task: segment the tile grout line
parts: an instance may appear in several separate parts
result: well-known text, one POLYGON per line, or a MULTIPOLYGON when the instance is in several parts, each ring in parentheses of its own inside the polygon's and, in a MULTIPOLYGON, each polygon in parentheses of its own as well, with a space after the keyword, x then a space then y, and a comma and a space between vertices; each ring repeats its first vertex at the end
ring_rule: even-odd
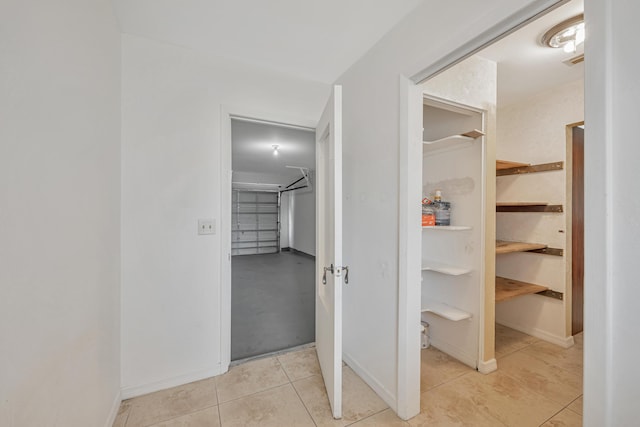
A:
POLYGON ((275 356, 275 358, 280 366, 280 367, 284 373, 290 383, 292 384, 292 382, 291 378, 288 373, 281 361, 280 362, 279 356, 275 356))
POLYGON ((566 409, 580 416, 581 418, 583 415, 583 414, 576 411, 568 407, 574 403, 584 395, 582 394, 579 396, 575 399, 565 406, 565 410, 566 409))
POLYGON ((218 406, 220 406, 251 396, 268 391, 272 390, 276 388, 284 386, 288 384, 288 381, 287 383, 283 383, 273 386, 245 395, 240 396, 233 399, 227 400, 229 401, 220 402, 218 406))
POLYGON ((547 419, 541 424, 540 425, 539 427, 541 427, 552 419, 564 410, 566 408, 562 408, 547 419))
MULTIPOLYGON (((216 384, 216 394, 218 398, 218 406, 231 402, 260 393, 280 387, 290 382, 288 376, 284 370, 280 362, 277 358, 277 356, 270 356, 277 362, 280 368, 283 372, 285 374, 285 378, 287 378, 287 382, 282 383, 257 391, 244 395, 231 399, 227 401, 221 402, 217 393, 217 381, 216 384)), ((267 360, 270 358, 265 358, 263 360, 267 360)))
POLYGON ((122 425, 125 427, 127 427, 127 425, 131 412, 131 410, 134 408, 130 408, 127 412, 124 424, 122 425))
MULTIPOLYGON (((522 354, 532 357, 548 365, 572 375, 577 375, 573 372, 565 369, 547 361, 527 352, 523 352, 522 354)), ((572 410, 567 407, 570 405, 576 400, 580 398, 584 394, 582 393, 572 400, 560 410, 554 414, 544 422, 541 426, 550 420, 561 412, 565 409, 572 410)), ((541 396, 550 401, 558 404, 562 406, 560 403, 547 397, 547 396, 533 389, 532 392, 541 396)), ((526 382, 520 380, 514 377, 507 372, 503 373, 513 380, 521 384, 526 384, 526 382)), ((531 343, 531 344, 518 350, 511 354, 514 354, 522 351, 536 343, 531 343)), ((582 416, 581 414, 578 415, 582 416)))
POLYGON ((474 373, 478 373, 478 371, 470 370, 469 372, 465 372, 455 377, 451 378, 424 391, 421 390, 421 394, 428 392, 445 385, 457 380, 463 377, 474 373))
POLYGON ((582 368, 582 370, 579 375, 577 373, 573 371, 560 366, 555 363, 549 362, 549 361, 537 356, 536 354, 527 353, 523 353, 525 354, 554 367, 555 368, 573 375, 578 375, 582 378, 584 373, 584 368, 582 368))
POLYGON ((379 411, 365 417, 361 419, 355 421, 344 426, 345 427, 352 426, 355 424, 373 417, 382 413, 391 408, 387 406, 387 407, 379 411))
POLYGON ((216 399, 218 411, 218 418, 220 427, 222 427, 221 410, 220 406, 220 402, 218 392, 218 382, 217 377, 214 381, 214 383, 216 394, 216 399))
POLYGON ((285 375, 289 381, 289 383, 293 389, 297 396, 300 402, 303 406, 309 417, 314 425, 315 426, 317 427, 317 424, 314 419, 299 393, 295 386, 295 385, 291 378, 279 359, 277 355, 276 358, 280 364, 281 368, 285 374, 285 375))
MULTIPOLYGON (((153 427, 158 425, 159 424, 174 420, 179 418, 197 413, 214 407, 218 407, 218 405, 212 405, 198 409, 197 410, 185 413, 156 422, 152 424, 148 424, 141 427, 153 427)), ((128 421, 128 416, 127 418, 127 423, 128 421)), ((127 427, 126 425, 125 423, 125 427, 127 427)))
POLYGON ((313 417, 304 401, 300 395, 298 391, 293 382, 291 382, 291 385, 295 392, 310 418, 313 424, 317 427, 318 425, 313 417))

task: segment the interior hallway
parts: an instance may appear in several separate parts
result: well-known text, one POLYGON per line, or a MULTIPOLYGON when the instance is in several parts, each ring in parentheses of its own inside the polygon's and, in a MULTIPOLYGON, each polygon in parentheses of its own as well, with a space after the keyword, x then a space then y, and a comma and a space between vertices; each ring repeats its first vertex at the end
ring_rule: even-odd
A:
POLYGON ((543 427, 582 426, 582 334, 576 336, 576 346, 564 349, 497 324, 496 336, 499 371, 486 375, 480 374, 433 348, 422 350, 421 414, 406 422, 400 420, 370 388, 348 367, 344 367, 343 402, 343 420, 333 420, 323 385, 314 348, 306 349, 266 358, 233 367, 224 375, 128 400, 123 402, 113 427, 152 427, 305 426, 486 426, 543 427))
POLYGON ((284 251, 276 254, 244 255, 232 257, 231 334, 231 361, 295 347, 315 341, 315 262, 312 256, 295 252, 284 251))

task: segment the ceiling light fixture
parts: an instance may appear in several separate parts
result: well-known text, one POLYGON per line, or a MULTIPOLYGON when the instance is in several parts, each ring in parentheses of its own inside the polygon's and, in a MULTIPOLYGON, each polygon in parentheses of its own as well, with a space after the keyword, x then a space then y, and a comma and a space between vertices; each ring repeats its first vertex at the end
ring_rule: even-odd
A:
POLYGON ((579 45, 583 43, 585 39, 585 30, 584 15, 580 14, 564 21, 553 27, 546 32, 542 38, 542 44, 552 48, 563 48, 564 51, 568 53, 575 53, 579 45))
POLYGON ((278 154, 279 145, 272 145, 274 152, 273 150, 273 155, 275 156, 279 155, 278 154))

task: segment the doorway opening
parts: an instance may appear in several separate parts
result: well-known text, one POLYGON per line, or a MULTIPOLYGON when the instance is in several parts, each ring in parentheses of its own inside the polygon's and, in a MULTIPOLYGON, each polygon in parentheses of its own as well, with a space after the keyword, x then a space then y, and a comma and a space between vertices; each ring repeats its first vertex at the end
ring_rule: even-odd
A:
POLYGON ((573 336, 583 332, 584 318, 584 171, 584 122, 567 125, 567 202, 568 208, 567 212, 568 252, 567 262, 568 266, 567 280, 571 283, 570 301, 571 325, 571 332, 573 336))
MULTIPOLYGON (((418 241, 421 246, 421 319, 426 329, 422 332, 421 393, 465 376, 465 365, 484 373, 502 369, 509 376, 526 382, 527 362, 551 367, 533 374, 549 378, 547 394, 561 400, 565 406, 582 400, 582 337, 572 325, 572 314, 579 316, 574 304, 581 304, 572 274, 572 245, 575 241, 571 205, 571 154, 567 153, 566 124, 584 120, 582 44, 574 51, 558 51, 542 45, 545 32, 559 22, 583 14, 583 1, 575 0, 566 3, 455 65, 441 64, 445 70, 419 84, 423 128, 422 165, 409 159, 408 166, 422 171, 423 227, 418 241), (482 111, 485 119, 479 128, 464 124, 450 112, 433 111, 424 98, 482 111), (485 185, 483 200, 470 207, 458 199, 463 190, 485 185), (471 177, 472 169, 466 162, 465 146, 478 146, 476 160, 482 169, 478 177, 471 177), (484 216, 477 237, 464 236, 475 229, 468 215, 484 216), (445 208, 447 224, 429 224, 429 216, 445 208), (480 266, 474 266, 468 256, 484 249, 480 266), (459 350, 462 345, 474 350, 475 361, 463 356, 459 350), (568 385, 570 397, 558 397, 560 389, 568 385), (555 368, 570 372, 565 375, 554 377, 555 368), (437 134, 438 127, 451 127, 445 134, 437 134), (475 320, 479 327, 462 331, 475 320), (451 158, 448 164, 440 159, 446 152, 451 158), (466 283, 473 280, 478 286, 465 289, 466 283), (431 261, 440 261, 439 269, 434 268, 431 261), (433 259, 434 253, 448 259, 433 259), (454 249, 439 250, 448 245, 454 249)), ((405 241, 415 248, 419 245, 409 233, 405 241)), ((418 115, 409 108, 408 124, 418 115)), ((413 151, 410 145, 405 158, 410 159, 413 151)), ((418 175, 415 170, 407 175, 415 180, 418 175)), ((407 277, 417 276, 409 270, 407 277)), ((584 190, 573 188, 578 195, 584 190)))
POLYGON ((315 129, 266 122, 238 117, 231 117, 231 163, 232 167, 230 228, 231 236, 231 361, 238 361, 314 343, 315 339, 315 194, 314 178, 315 158, 315 129))

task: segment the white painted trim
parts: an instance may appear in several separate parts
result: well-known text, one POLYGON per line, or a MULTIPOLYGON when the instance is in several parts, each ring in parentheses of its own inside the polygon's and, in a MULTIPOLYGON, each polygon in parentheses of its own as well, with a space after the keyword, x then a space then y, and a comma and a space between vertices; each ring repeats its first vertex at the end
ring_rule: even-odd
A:
POLYGON ((478 364, 478 371, 483 374, 488 374, 497 370, 498 366, 497 367, 497 362, 495 358, 485 361, 480 360, 478 364))
POLYGON ((122 402, 121 391, 118 391, 112 404, 112 406, 108 417, 104 425, 104 427, 112 427, 118 414, 121 402, 122 402))
POLYGON ((262 111, 250 107, 221 105, 220 110, 220 199, 218 217, 220 221, 219 231, 220 235, 220 276, 219 309, 221 333, 220 338, 220 352, 219 359, 221 368, 220 373, 226 372, 231 362, 231 213, 232 152, 231 125, 231 118, 239 118, 277 124, 281 126, 286 125, 309 130, 316 127, 316 121, 288 115, 262 111))
POLYGON ((239 121, 252 123, 263 124, 285 128, 289 129, 293 129, 305 131, 315 133, 315 128, 311 127, 295 125, 274 121, 269 120, 257 119, 251 117, 247 117, 233 114, 231 115, 233 119, 239 121))
POLYGON ((494 43, 530 23, 549 12, 571 0, 537 0, 514 13, 488 29, 473 39, 469 41, 433 63, 423 70, 411 77, 411 80, 416 83, 420 83, 444 71, 452 66, 477 53, 486 47, 494 43))
POLYGON ((533 327, 521 325, 516 323, 500 321, 496 320, 496 323, 510 328, 535 337, 547 342, 560 346, 564 348, 569 348, 573 346, 575 342, 574 341, 573 336, 564 337, 549 333, 549 332, 533 327))
POLYGON ((231 120, 232 114, 228 108, 221 106, 220 129, 221 129, 220 148, 220 210, 218 214, 219 221, 220 249, 220 288, 218 298, 219 302, 220 330, 220 352, 219 359, 223 371, 228 371, 231 360, 231 223, 232 173, 231 120))
POLYGON ((124 400, 139 396, 174 387, 209 378, 222 374, 224 372, 220 369, 220 365, 216 365, 216 366, 184 374, 154 382, 142 385, 122 388, 121 393, 121 399, 124 400))
POLYGON ((422 185, 422 133, 422 94, 420 88, 404 76, 400 76, 399 179, 399 202, 398 291, 398 343, 397 360, 398 389, 396 406, 398 417, 407 420, 420 413, 420 334, 421 272, 421 235, 420 208, 416 201, 421 199, 422 185))
POLYGON ((374 391, 393 411, 397 412, 397 399, 393 392, 388 390, 377 380, 375 376, 371 374, 359 364, 347 353, 343 353, 343 359, 348 366, 366 383, 371 387, 374 391))
POLYGON ((585 427, 613 426, 614 389, 617 385, 613 383, 614 345, 614 308, 613 297, 615 286, 613 263, 615 246, 613 239, 614 179, 613 150, 615 142, 614 131, 616 125, 614 108, 620 106, 619 102, 614 102, 614 85, 617 65, 614 55, 614 30, 617 25, 613 16, 613 10, 616 6, 615 2, 599 0, 585 0, 585 23, 589 30, 589 36, 585 44, 585 56, 590 58, 585 63, 585 168, 589 173, 584 176, 585 194, 602 196, 597 205, 585 210, 584 221, 585 234, 584 259, 585 264, 584 295, 584 412, 583 418, 585 427))
MULTIPOLYGON (((482 144, 481 157, 481 220, 480 241, 482 244, 480 247, 481 259, 479 271, 480 279, 478 309, 478 349, 477 360, 478 370, 483 373, 488 373, 493 371, 487 365, 491 364, 492 359, 488 361, 484 361, 485 348, 486 338, 485 340, 486 322, 486 286, 487 220, 487 175, 488 159, 487 139, 484 135, 480 140, 482 144)), ((488 111, 484 110, 480 110, 482 125, 482 132, 488 133, 488 111)), ((493 206, 496 203, 492 203, 492 210, 493 206)), ((491 237, 494 240, 495 236, 491 237)), ((493 262, 495 265, 495 258, 493 262)), ((497 369, 497 366, 493 370, 497 369)))

